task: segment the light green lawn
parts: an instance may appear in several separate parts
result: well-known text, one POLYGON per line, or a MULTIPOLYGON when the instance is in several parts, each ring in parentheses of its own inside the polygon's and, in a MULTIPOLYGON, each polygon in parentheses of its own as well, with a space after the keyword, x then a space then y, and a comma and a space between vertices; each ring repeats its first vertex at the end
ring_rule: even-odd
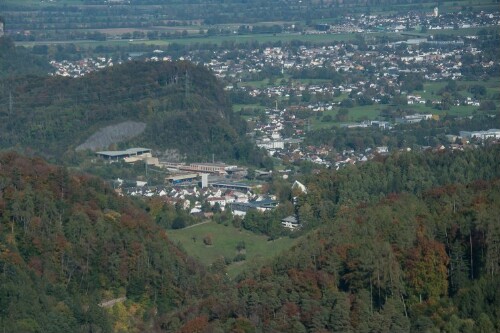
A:
POLYGON ((238 84, 243 87, 262 88, 267 87, 269 83, 269 79, 265 79, 261 81, 243 81, 238 84))
POLYGON ((238 253, 236 249, 237 244, 241 241, 245 242, 246 247, 245 251, 246 257, 245 261, 231 264, 227 267, 227 271, 231 279, 247 268, 257 267, 283 251, 290 249, 297 240, 286 237, 269 242, 267 236, 258 235, 243 229, 239 229, 232 226, 226 226, 212 222, 190 228, 170 231, 168 233, 169 238, 178 243, 185 249, 188 254, 199 260, 204 264, 208 266, 218 259, 224 257, 233 259, 238 253), (208 246, 203 243, 203 238, 208 234, 212 234, 213 245, 208 246), (194 236, 196 241, 192 240, 194 236))
POLYGON ((265 109, 265 107, 261 105, 257 104, 233 104, 232 107, 234 112, 240 112, 242 108, 258 109, 261 110, 265 109))

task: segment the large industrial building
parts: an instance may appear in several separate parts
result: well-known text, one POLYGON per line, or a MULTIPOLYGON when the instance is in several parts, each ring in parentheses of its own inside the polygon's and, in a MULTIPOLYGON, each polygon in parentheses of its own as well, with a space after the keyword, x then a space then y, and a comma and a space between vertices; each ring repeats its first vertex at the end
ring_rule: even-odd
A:
POLYGON ((186 173, 184 174, 178 174, 172 175, 166 178, 167 182, 173 185, 177 185, 185 183, 189 183, 195 181, 199 179, 199 174, 197 173, 186 173))
POLYGON ((150 154, 146 156, 151 156, 151 149, 145 148, 129 148, 129 149, 121 151, 104 151, 96 152, 96 155, 101 157, 107 160, 113 161, 117 161, 121 159, 137 156, 140 156, 148 154, 150 154))
POLYGON ((433 114, 420 114, 416 114, 403 116, 401 117, 396 117, 395 121, 397 122, 395 123, 406 124, 411 124, 420 122, 424 120, 428 120, 433 118, 433 114))
POLYGON ((235 165, 227 165, 223 163, 193 163, 187 164, 183 163, 163 162, 162 160, 161 165, 164 167, 171 169, 183 171, 194 172, 199 172, 208 173, 212 174, 225 175, 229 172, 235 171, 239 168, 235 165))
POLYGON ((482 131, 460 131, 460 137, 467 139, 476 139, 485 140, 491 138, 496 139, 500 139, 500 129, 488 129, 490 130, 482 131))

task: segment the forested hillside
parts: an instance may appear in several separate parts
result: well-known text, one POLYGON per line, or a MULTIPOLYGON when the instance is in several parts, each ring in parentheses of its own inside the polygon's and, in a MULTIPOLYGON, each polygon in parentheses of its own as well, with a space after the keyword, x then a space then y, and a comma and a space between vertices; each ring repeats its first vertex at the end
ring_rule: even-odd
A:
POLYGON ((447 154, 399 154, 341 172, 327 172, 307 179, 308 195, 300 197, 302 223, 311 223, 318 226, 295 247, 256 272, 248 272, 238 279, 234 288, 221 295, 214 295, 198 307, 198 316, 187 323, 185 333, 194 322, 210 331, 223 327, 224 332, 230 330, 276 332, 492 332, 500 330, 499 312, 500 306, 500 168, 500 148, 495 147, 447 154), (307 204, 309 216, 303 210, 307 204))
POLYGON ((48 165, 40 159, 29 159, 13 153, 2 153, 0 157, 0 329, 5 332, 106 332, 127 330, 132 327, 139 331, 153 331, 154 321, 171 311, 180 309, 193 298, 202 297, 214 284, 203 268, 189 258, 169 241, 164 231, 154 225, 146 213, 130 200, 118 196, 98 178, 72 174, 61 168, 48 165), (129 306, 116 305, 112 313, 97 305, 105 301, 126 296, 129 306))
POLYGON ((477 181, 471 184, 440 187, 424 193, 422 199, 410 194, 391 195, 371 204, 345 208, 330 222, 312 233, 299 245, 261 269, 240 279, 235 290, 211 302, 217 306, 205 309, 212 317, 223 318, 235 312, 249 319, 245 325, 260 327, 266 332, 493 332, 499 330, 500 288, 499 270, 500 258, 500 182, 477 181))
POLYGON ((264 157, 244 136, 246 123, 232 112, 226 95, 214 76, 205 68, 186 62, 131 62, 102 70, 77 79, 61 77, 43 77, 17 78, 4 81, 4 87, 0 92, 0 141, 3 148, 15 146, 32 149, 50 156, 59 157, 66 152, 72 151, 100 128, 125 121, 138 121, 146 123, 146 131, 129 144, 143 145, 157 150, 176 149, 189 157, 207 159, 214 154, 217 159, 232 160, 260 164, 264 157))
POLYGON ((306 177, 305 182, 309 189, 309 194, 300 201, 299 215, 303 223, 308 227, 316 226, 328 222, 341 209, 375 201, 394 193, 410 193, 421 197, 423 193, 435 187, 456 184, 467 184, 474 181, 481 180, 486 181, 500 177, 500 147, 491 147, 486 149, 469 149, 464 151, 426 152, 397 152, 389 156, 380 156, 371 162, 356 166, 352 166, 336 171, 331 170, 312 176, 306 177))
POLYGON ((0 154, 0 326, 7 332, 137 332, 141 331, 198 332, 492 332, 499 331, 500 287, 500 147, 495 146, 460 152, 420 154, 399 153, 339 172, 330 171, 305 179, 309 194, 299 194, 299 220, 305 224, 304 237, 295 247, 257 270, 244 273, 234 281, 227 279, 223 265, 214 264, 207 270, 189 258, 169 241, 164 231, 154 225, 146 211, 130 200, 116 195, 97 178, 73 174, 62 168, 51 166, 39 159, 24 158, 14 153, 0 154), (127 301, 105 311, 99 303, 127 296, 127 301))

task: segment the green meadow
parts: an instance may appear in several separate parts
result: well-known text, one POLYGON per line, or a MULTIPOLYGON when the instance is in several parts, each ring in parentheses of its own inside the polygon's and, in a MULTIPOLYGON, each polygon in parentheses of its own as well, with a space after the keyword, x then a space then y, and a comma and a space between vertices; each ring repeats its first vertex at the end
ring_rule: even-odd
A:
POLYGON ((270 259, 284 251, 290 249, 297 240, 286 237, 271 241, 268 241, 268 237, 263 235, 258 235, 243 229, 236 228, 231 225, 227 226, 213 222, 197 225, 193 227, 177 230, 172 230, 168 232, 169 238, 180 245, 189 255, 200 260, 204 264, 209 266, 217 260, 221 258, 228 258, 232 260, 238 253, 237 246, 242 240, 245 244, 245 250, 241 251, 241 254, 245 254, 246 260, 237 262, 233 262, 227 266, 227 273, 232 279, 246 268, 258 267, 270 259), (212 241, 212 245, 204 245, 203 238, 211 234, 212 241))

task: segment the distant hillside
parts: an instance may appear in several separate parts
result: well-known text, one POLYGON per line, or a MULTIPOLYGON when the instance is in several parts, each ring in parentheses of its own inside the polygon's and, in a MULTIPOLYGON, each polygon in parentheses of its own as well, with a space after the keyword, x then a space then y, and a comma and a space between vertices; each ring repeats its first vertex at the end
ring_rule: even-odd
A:
POLYGON ((65 169, 49 165, 39 159, 29 159, 13 153, 2 153, 0 157, 0 326, 4 332, 122 332, 155 331, 154 322, 173 310, 177 311, 193 297, 199 297, 212 288, 212 278, 197 264, 170 242, 164 231, 155 225, 146 213, 129 200, 117 195, 99 179, 70 173, 65 169), (124 297, 128 298, 125 305, 116 305, 113 311, 107 312, 97 304, 113 304, 115 298, 122 302, 124 297))
MULTIPOLYGON (((146 123, 144 133, 126 144, 136 144, 160 150, 175 149, 193 159, 211 159, 213 153, 217 159, 237 160, 257 164, 262 163, 263 157, 244 136, 246 123, 232 112, 228 99, 219 82, 206 68, 186 62, 130 62, 99 71, 78 79, 59 77, 36 77, 13 79, 6 82, 12 89, 12 108, 7 89, 0 90, 0 140, 3 147, 21 146, 54 157, 60 157, 66 152, 72 151, 104 127, 130 121, 146 123)), ((126 133, 119 133, 116 143, 127 137, 126 133)))

